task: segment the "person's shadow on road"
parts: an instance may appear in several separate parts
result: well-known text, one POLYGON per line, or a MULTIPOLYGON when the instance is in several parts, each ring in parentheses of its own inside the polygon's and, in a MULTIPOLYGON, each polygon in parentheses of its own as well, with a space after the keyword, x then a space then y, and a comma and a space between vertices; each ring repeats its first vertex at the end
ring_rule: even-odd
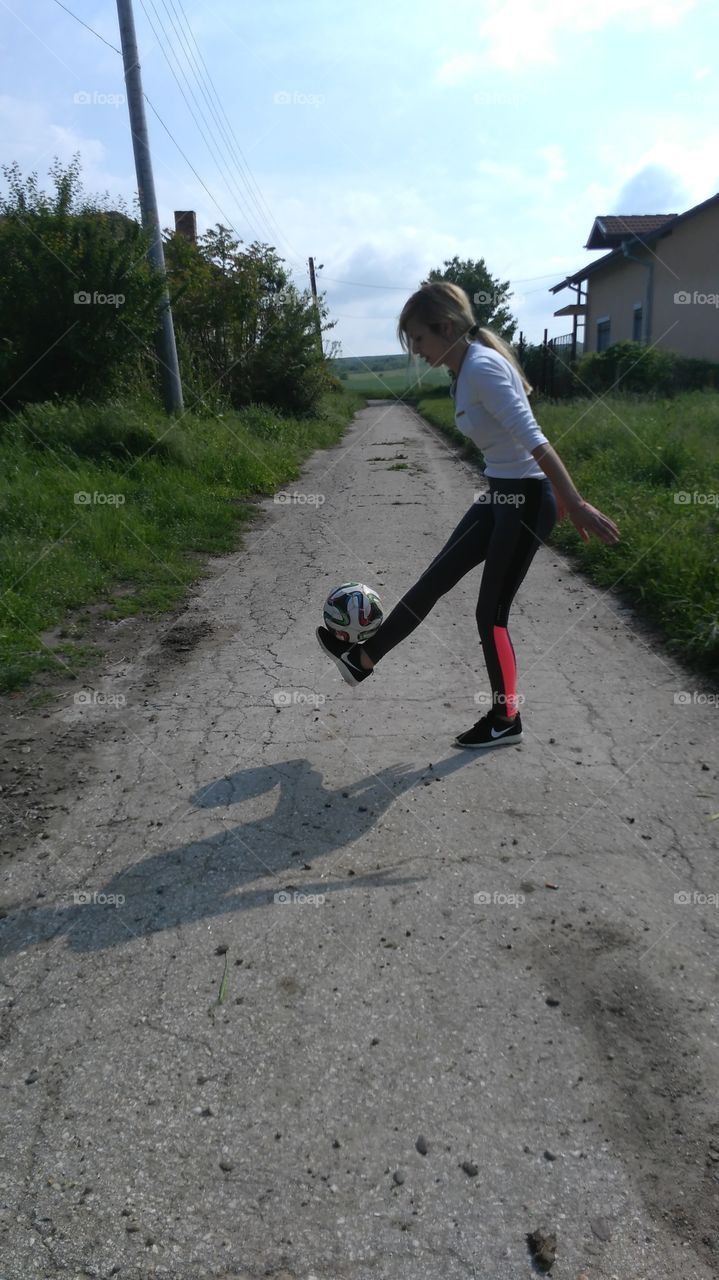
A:
MULTIPOLYGON (((391 876, 391 865, 396 859, 371 832, 391 803, 418 784, 446 777, 469 762, 467 753, 459 753, 429 769, 394 765, 336 790, 327 789, 318 770, 304 757, 245 769, 207 785, 190 799, 197 809, 225 808, 251 801, 279 787, 277 806, 270 813, 127 865, 104 884, 98 883, 97 870, 55 904, 20 905, 1 921, 0 954, 7 954, 33 943, 65 935, 69 947, 78 952, 98 951, 187 923, 275 904, 275 893, 325 894, 340 890, 415 883, 421 876, 391 876), (333 878, 308 877, 306 866, 319 873, 331 855, 343 850, 348 852, 333 878), (370 850, 373 872, 366 869, 370 850)), ((409 816, 420 836, 423 820, 409 816)))

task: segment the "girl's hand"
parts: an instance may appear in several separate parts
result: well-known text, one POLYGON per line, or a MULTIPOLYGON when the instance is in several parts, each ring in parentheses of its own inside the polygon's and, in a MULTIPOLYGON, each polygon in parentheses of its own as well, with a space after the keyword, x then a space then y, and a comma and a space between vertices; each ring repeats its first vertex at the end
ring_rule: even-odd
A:
POLYGON ((620 538, 619 530, 615 523, 600 511, 584 500, 581 501, 568 510, 569 516, 585 543, 589 542, 590 534, 594 534, 600 540, 609 544, 616 544, 620 538))

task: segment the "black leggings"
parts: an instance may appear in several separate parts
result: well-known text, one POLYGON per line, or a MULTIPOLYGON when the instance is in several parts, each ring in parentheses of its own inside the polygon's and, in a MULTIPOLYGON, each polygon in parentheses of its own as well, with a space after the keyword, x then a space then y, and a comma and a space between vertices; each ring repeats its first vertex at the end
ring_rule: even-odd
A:
POLYGON ((517 711, 515 654, 507 629, 508 616, 511 604, 536 552, 556 524, 557 512, 553 490, 548 478, 506 479, 487 477, 490 490, 470 507, 442 549, 415 584, 398 603, 373 637, 362 645, 374 663, 408 636, 428 614, 441 596, 447 593, 473 568, 485 560, 476 612, 478 629, 492 690, 492 707, 501 714, 512 717, 517 711))

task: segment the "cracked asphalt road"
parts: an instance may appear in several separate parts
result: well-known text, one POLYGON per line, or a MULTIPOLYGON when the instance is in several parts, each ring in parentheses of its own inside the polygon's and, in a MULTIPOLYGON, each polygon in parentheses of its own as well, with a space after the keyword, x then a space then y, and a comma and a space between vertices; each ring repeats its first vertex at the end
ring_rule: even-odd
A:
POLYGON ((369 581, 390 608, 429 562, 474 497, 478 475, 409 408, 382 403, 361 411, 338 446, 312 456, 285 502, 263 501, 238 553, 215 560, 193 599, 169 623, 121 624, 85 703, 68 693, 45 715, 6 699, 5 760, 27 759, 1 797, 16 836, 3 868, 3 1155, 0 1195, 0 1280, 120 1276, 124 1280, 257 1280, 513 1280, 534 1275, 525 1236, 536 1228, 557 1233, 555 1280, 710 1280, 719 1260, 719 1054, 717 1048, 717 714, 698 684, 640 630, 614 596, 591 588, 551 546, 540 550, 509 621, 520 667, 525 737, 520 747, 482 754, 454 750, 451 737, 474 721, 488 689, 473 617, 480 570, 469 575, 357 691, 349 689, 315 644, 315 615, 330 587, 351 577, 369 581))

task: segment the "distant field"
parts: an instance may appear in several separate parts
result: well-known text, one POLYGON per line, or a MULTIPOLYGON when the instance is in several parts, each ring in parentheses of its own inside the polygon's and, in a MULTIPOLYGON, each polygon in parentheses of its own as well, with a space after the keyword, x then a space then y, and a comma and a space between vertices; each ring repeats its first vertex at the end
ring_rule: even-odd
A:
POLYGON ((342 379, 342 385, 349 391, 374 398, 395 395, 399 396, 413 388, 430 389, 440 386, 449 386, 449 380, 445 370, 429 369, 419 375, 412 369, 394 367, 375 371, 351 372, 342 379))

